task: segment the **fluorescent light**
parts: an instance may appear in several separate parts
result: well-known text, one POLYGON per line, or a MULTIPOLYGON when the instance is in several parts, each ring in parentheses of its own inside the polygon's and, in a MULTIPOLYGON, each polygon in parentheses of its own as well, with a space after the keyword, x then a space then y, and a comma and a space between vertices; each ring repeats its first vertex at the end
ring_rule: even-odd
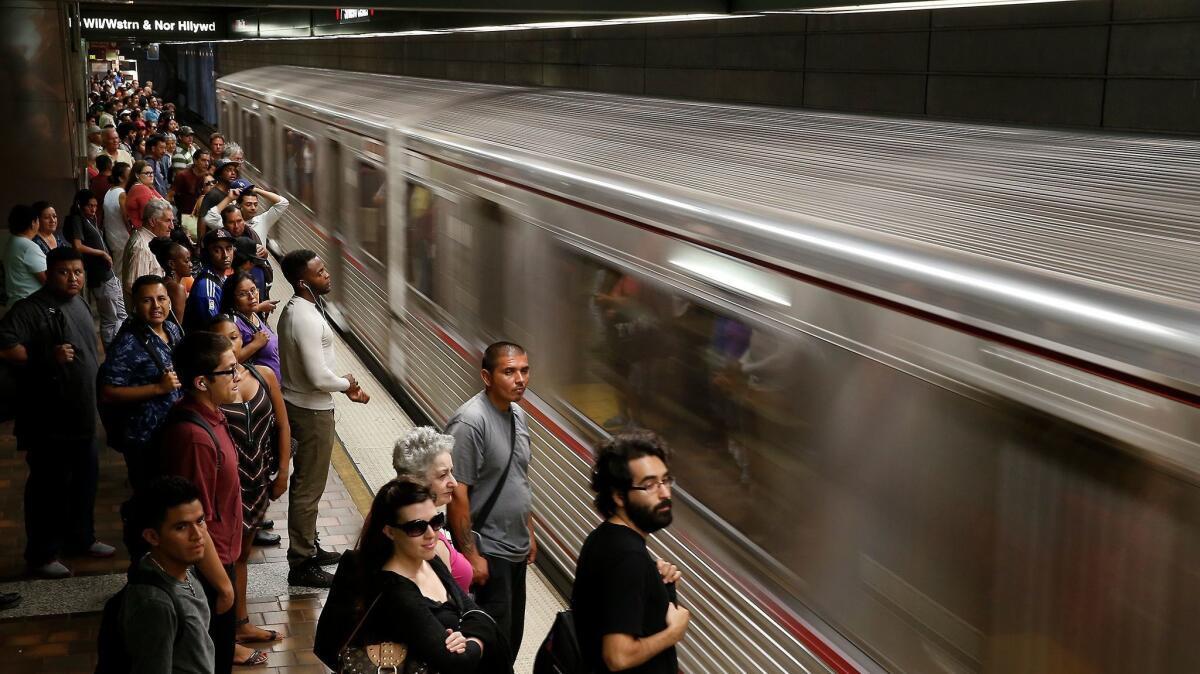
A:
POLYGON ((604 20, 604 24, 635 24, 681 22, 693 21, 744 18, 748 18, 756 15, 748 14, 731 15, 727 14, 698 14, 668 15, 612 19, 604 20))
POLYGON ((790 307, 791 303, 788 299, 761 286, 752 279, 749 275, 727 265, 716 265, 697 260, 689 260, 671 259, 669 263, 717 284, 760 299, 785 307, 790 307))
POLYGON ((874 3, 791 10, 766 11, 765 13, 833 14, 922 10, 939 9, 967 8, 991 6, 1037 4, 1064 2, 1072 2, 1078 0, 912 0, 901 2, 878 2, 874 3))

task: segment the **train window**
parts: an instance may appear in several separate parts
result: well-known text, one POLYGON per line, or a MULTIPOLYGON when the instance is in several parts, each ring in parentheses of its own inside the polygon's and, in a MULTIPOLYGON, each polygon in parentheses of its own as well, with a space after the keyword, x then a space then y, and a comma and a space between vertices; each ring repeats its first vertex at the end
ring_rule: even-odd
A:
MULTIPOLYGON (((759 510, 746 510, 730 485, 754 486, 779 485, 774 479, 794 463, 777 461, 804 445, 815 402, 803 385, 818 366, 802 336, 767 327, 741 315, 725 311, 642 276, 577 253, 570 253, 560 271, 569 279, 558 292, 565 304, 555 309, 556 322, 575 356, 562 396, 569 406, 609 432, 630 428, 649 428, 664 436, 678 457, 671 467, 685 488, 738 530, 757 533, 762 527, 752 519, 759 510)), ((763 494, 759 509, 783 515, 789 504, 772 502, 789 491, 763 494)))
POLYGON ((296 130, 285 127, 283 140, 284 176, 286 189, 309 210, 316 211, 317 206, 314 176, 315 172, 317 147, 315 141, 310 137, 296 130))
POLYGON ((406 212, 406 276, 412 288, 430 300, 434 299, 434 280, 435 260, 437 252, 436 237, 436 211, 434 195, 430 187, 411 181, 407 181, 406 212))
POLYGON ((220 103, 219 117, 218 117, 220 128, 225 130, 227 134, 230 130, 231 121, 228 101, 222 100, 220 103))
POLYGON ((245 161, 252 166, 261 170, 263 166, 262 149, 262 141, 259 128, 260 120, 259 115, 242 109, 241 137, 245 161))
POLYGON ((387 264, 388 243, 386 232, 386 175, 383 170, 374 164, 363 161, 357 161, 357 196, 355 214, 357 220, 360 249, 383 265, 387 264))

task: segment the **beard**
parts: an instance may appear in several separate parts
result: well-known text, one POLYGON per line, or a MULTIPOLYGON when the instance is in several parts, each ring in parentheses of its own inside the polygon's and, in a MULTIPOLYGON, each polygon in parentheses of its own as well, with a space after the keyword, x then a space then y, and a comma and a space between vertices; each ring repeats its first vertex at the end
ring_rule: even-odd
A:
POLYGON ((626 513, 631 523, 647 534, 653 533, 670 525, 672 521, 671 499, 665 498, 653 507, 645 507, 632 503, 627 503, 626 513))

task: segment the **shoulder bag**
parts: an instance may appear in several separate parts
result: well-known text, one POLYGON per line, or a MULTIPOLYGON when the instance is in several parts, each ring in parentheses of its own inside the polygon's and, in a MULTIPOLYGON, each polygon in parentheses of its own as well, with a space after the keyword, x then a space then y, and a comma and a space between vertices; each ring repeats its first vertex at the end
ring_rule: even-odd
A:
POLYGON ((516 412, 510 407, 511 422, 510 431, 510 454, 496 487, 480 510, 478 515, 473 518, 472 522, 473 532, 477 549, 480 548, 482 538, 481 534, 484 524, 487 520, 505 486, 516 452, 516 412))
POLYGON ((378 595, 374 600, 345 642, 338 655, 339 674, 434 674, 425 664, 408 657, 406 645, 394 642, 383 642, 358 647, 350 646, 382 595, 378 595))

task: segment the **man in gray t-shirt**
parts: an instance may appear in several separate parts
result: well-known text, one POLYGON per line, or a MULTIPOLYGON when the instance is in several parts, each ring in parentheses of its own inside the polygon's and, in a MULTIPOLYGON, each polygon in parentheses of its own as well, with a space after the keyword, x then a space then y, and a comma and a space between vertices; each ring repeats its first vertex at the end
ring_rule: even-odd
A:
POLYGON ((151 549, 137 564, 135 574, 154 574, 163 579, 155 582, 132 582, 127 586, 120 612, 120 630, 123 637, 123 649, 129 655, 133 674, 212 674, 215 670, 216 650, 208 630, 211 611, 193 565, 203 563, 206 554, 215 559, 215 551, 205 527, 205 516, 198 489, 186 479, 178 476, 163 476, 154 479, 133 499, 136 525, 142 527, 141 535, 151 549))
POLYGON ((528 470, 531 456, 527 414, 517 404, 524 396, 529 376, 529 360, 523 348, 513 343, 500 341, 485 349, 481 374, 485 389, 464 403, 450 419, 446 431, 455 438, 454 471, 458 484, 448 510, 455 545, 471 563, 476 602, 495 619, 503 634, 507 634, 514 659, 519 651, 524 626, 526 565, 535 562, 537 547, 533 531, 528 470))

